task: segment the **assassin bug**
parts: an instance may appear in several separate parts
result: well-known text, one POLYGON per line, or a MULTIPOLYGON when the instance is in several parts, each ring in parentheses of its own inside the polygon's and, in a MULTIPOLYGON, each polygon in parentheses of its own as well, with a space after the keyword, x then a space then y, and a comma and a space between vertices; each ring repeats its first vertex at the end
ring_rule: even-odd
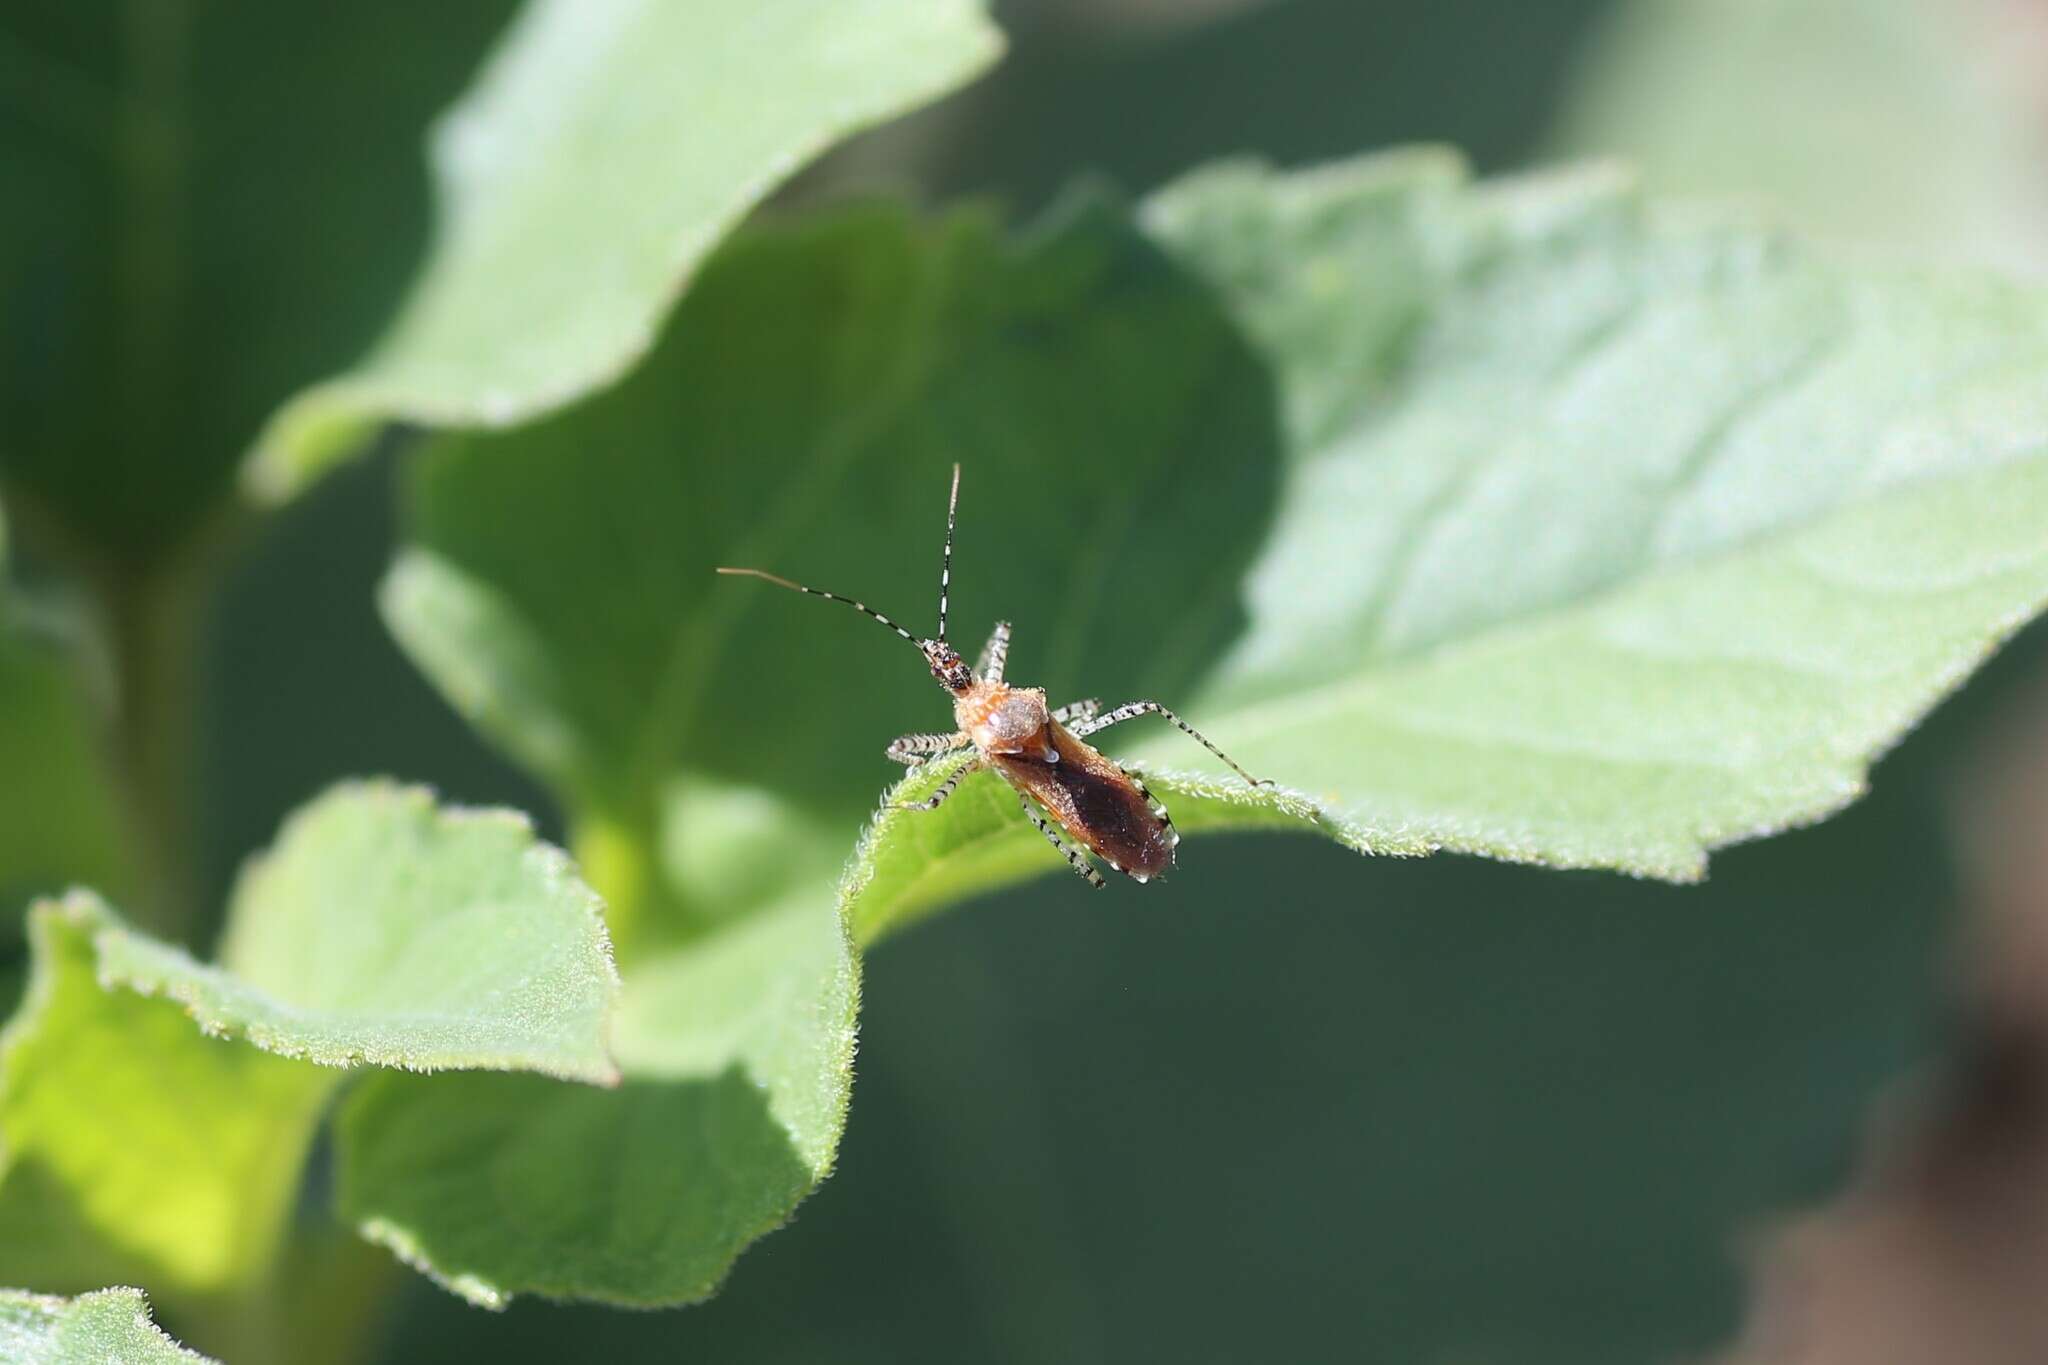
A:
POLYGON ((1084 741, 1088 735, 1139 716, 1159 714, 1208 749, 1248 783, 1263 786, 1210 741, 1157 701, 1139 699, 1104 711, 1093 698, 1050 709, 1044 689, 1014 687, 1004 680, 1011 624, 999 621, 972 670, 947 641, 947 613, 960 467, 954 465, 940 586, 937 638, 923 640, 864 602, 797 583, 760 569, 719 567, 716 573, 755 577, 791 590, 848 604, 918 647, 935 679, 953 696, 955 732, 902 735, 886 748, 888 758, 912 767, 973 752, 928 799, 898 808, 932 811, 947 801, 965 776, 985 767, 995 770, 1017 793, 1025 814, 1079 874, 1099 889, 1105 881, 1079 850, 1068 845, 1032 804, 1042 808, 1071 839, 1115 869, 1143 884, 1171 867, 1179 837, 1164 806, 1155 802, 1141 780, 1084 741))

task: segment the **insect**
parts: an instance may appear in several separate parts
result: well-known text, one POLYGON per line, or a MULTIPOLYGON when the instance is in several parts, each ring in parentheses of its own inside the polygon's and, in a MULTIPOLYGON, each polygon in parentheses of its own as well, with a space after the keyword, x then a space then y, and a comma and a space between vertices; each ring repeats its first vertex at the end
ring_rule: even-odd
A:
POLYGON ((1094 733, 1142 715, 1160 715, 1208 749, 1248 783, 1264 786, 1209 740, 1156 700, 1136 700, 1105 710, 1093 698, 1049 709, 1044 689, 1011 686, 1004 678, 1012 625, 999 621, 971 670, 947 639, 947 614, 960 468, 954 465, 940 585, 937 637, 922 640, 887 616, 857 600, 797 583, 760 569, 719 567, 718 574, 752 576, 791 590, 848 604, 919 648, 935 680, 953 697, 955 731, 903 735, 887 746, 888 758, 913 767, 973 752, 927 800, 897 805, 902 809, 937 810, 971 772, 990 767, 1016 791, 1025 814, 1078 873, 1098 889, 1106 883, 1080 848, 1143 884, 1170 868, 1179 837, 1164 806, 1155 801, 1140 779, 1084 741, 1094 733), (1053 827, 1055 823, 1079 848, 1070 846, 1053 827))

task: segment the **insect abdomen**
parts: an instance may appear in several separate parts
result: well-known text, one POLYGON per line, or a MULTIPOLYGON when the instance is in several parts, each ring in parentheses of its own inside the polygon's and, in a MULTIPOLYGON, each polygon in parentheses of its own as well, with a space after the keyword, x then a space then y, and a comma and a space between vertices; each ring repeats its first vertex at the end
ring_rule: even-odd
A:
POLYGON ((1020 755, 994 755, 990 760, 1015 787, 1035 798, 1072 837, 1116 869, 1146 880, 1167 870, 1173 861, 1174 839, 1170 826, 1155 813, 1148 798, 1117 765, 1054 722, 1049 728, 1060 760, 1055 763, 1020 755))

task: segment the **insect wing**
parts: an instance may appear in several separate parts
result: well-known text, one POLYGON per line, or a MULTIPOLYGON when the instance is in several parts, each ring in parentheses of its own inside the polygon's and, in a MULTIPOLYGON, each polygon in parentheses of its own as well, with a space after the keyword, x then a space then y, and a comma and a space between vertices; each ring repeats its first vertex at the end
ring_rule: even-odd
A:
POLYGON ((1174 839, 1170 826, 1154 811, 1148 797, 1119 766, 1053 721, 1049 726, 1058 762, 1022 755, 991 755, 991 761, 1011 784, 1039 802, 1073 839, 1118 870, 1143 879, 1163 873, 1173 863, 1174 839))

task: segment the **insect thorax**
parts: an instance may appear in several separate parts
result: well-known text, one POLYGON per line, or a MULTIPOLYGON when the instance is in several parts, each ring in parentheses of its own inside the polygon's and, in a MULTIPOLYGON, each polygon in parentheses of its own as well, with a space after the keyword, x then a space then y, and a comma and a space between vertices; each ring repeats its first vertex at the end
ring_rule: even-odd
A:
POLYGON ((955 704, 956 722, 984 754, 1021 754, 1047 746, 1044 737, 1049 718, 1045 691, 1037 688, 1012 688, 1006 684, 977 681, 969 691, 958 697, 955 704))

